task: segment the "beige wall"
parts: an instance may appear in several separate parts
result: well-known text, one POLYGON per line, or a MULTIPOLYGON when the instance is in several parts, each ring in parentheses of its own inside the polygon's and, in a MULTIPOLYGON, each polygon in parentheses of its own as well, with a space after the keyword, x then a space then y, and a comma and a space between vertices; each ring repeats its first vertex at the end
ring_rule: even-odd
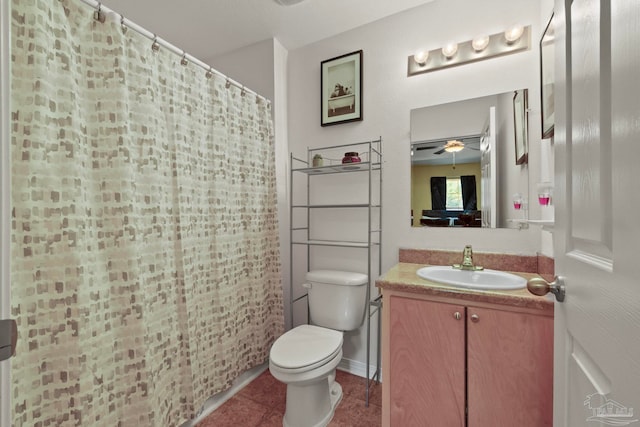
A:
MULTIPOLYGON (((529 0, 487 0, 480 2, 449 0, 429 3, 304 47, 289 52, 288 75, 288 138, 290 149, 297 157, 306 157, 306 149, 369 140, 382 136, 384 159, 382 247, 382 268, 383 272, 398 262, 398 248, 421 248, 461 250, 469 243, 478 251, 535 254, 540 248, 540 228, 532 227, 527 230, 442 227, 411 227, 408 217, 411 207, 410 113, 413 109, 526 88, 538 94, 539 72, 537 41, 541 35, 540 4, 529 0), (484 33, 492 34, 510 26, 515 22, 532 26, 532 48, 528 51, 411 77, 407 77, 407 57, 419 49, 436 49, 451 40, 465 41, 484 33), (363 49, 363 121, 324 127, 320 126, 320 65, 322 60, 363 49), (455 19, 444 19, 453 10, 457 11, 455 19)), ((332 249, 325 252, 314 250, 312 268, 331 266, 338 269, 344 265, 360 267, 359 262, 366 259, 365 252, 332 249)), ((354 362, 365 362, 366 333, 363 329, 345 334, 344 358, 354 362)), ((531 142, 530 162, 539 168, 539 98, 531 95, 531 112, 529 117, 531 142)), ((318 235, 326 235, 345 223, 345 218, 318 229, 318 235)), ((294 273, 294 294, 304 278, 294 273)), ((304 257, 305 247, 293 247, 294 256, 304 257)), ((535 170, 530 180, 538 182, 535 170)), ((343 191, 352 191, 344 183, 342 187, 343 191)))
POLYGON ((414 215, 413 226, 420 226, 420 218, 422 210, 427 209, 432 209, 431 200, 430 178, 435 176, 456 177, 464 175, 475 175, 476 179, 476 186, 477 200, 481 201, 481 172, 480 163, 470 163, 466 164, 455 165, 455 170, 453 165, 416 165, 411 167, 412 192, 411 205, 414 215))
MULTIPOLYGON (((488 0, 481 2, 450 0, 446 2, 433 2, 289 52, 289 145, 295 155, 304 157, 307 147, 319 147, 373 139, 382 135, 384 158, 383 209, 383 271, 397 263, 399 248, 422 248, 460 250, 469 243, 478 251, 535 254, 540 248, 540 228, 535 226, 523 231, 511 229, 455 229, 431 227, 411 227, 408 217, 411 207, 410 113, 413 109, 506 92, 520 88, 529 88, 532 94, 539 93, 539 71, 537 41, 541 35, 540 4, 526 0, 488 0), (532 48, 528 51, 411 77, 407 77, 407 57, 420 48, 431 49, 442 46, 449 40, 469 40, 481 33, 494 33, 514 22, 532 26, 532 48), (320 64, 324 59, 363 49, 363 121, 324 127, 320 126, 320 64), (456 20, 441 19, 456 9, 456 20)), ((540 156, 540 133, 539 96, 530 96, 530 143, 531 186, 539 180, 540 156)))
MULTIPOLYGON (((475 250, 527 254, 535 254, 540 248, 540 228, 536 227, 521 231, 510 229, 472 229, 427 227, 413 228, 407 219, 411 205, 410 113, 413 109, 526 88, 533 94, 539 94, 539 71, 537 41, 551 9, 529 0, 487 0, 480 2, 450 0, 446 2, 433 2, 289 52, 286 69, 287 93, 287 138, 276 137, 277 144, 289 144, 284 149, 299 157, 306 157, 306 149, 369 140, 382 136, 384 159, 382 258, 383 271, 397 263, 398 248, 462 249, 465 244, 472 244, 475 250), (434 49, 451 40, 469 40, 481 34, 498 32, 516 22, 532 26, 532 47, 530 51, 407 78, 407 57, 419 49, 434 49), (363 49, 363 121, 324 127, 320 127, 320 63, 324 60, 363 49), (442 19, 451 14, 451 10, 456 10, 456 20, 442 19)), ((532 186, 539 179, 540 157, 539 96, 530 96, 530 160, 532 186)), ((338 269, 346 265, 353 267, 363 260, 362 250, 357 249, 343 254, 336 250, 315 254, 313 268, 328 266, 338 269)), ((344 360, 362 364, 365 360, 365 334, 363 329, 345 334, 344 360)), ((239 71, 259 75, 272 66, 253 61, 248 65, 242 56, 246 68, 227 70, 234 79, 260 90, 239 71)), ((279 200, 288 200, 288 160, 278 158, 279 200)), ((279 203, 281 221, 283 254, 288 253, 288 209, 279 203)), ((283 256, 283 274, 287 290, 289 256, 283 256)), ((340 218, 318 234, 323 235, 345 222, 345 218, 340 218)), ((333 183, 339 191, 358 191, 341 183, 333 183)), ((304 280, 294 273, 294 294, 304 280)), ((304 247, 294 247, 294 255, 304 258, 304 247)))

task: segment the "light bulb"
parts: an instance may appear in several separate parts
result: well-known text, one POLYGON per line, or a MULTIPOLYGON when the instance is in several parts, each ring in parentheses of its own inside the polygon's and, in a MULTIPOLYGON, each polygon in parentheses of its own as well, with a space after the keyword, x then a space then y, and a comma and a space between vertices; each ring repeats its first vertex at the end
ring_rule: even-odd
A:
POLYGON ((481 52, 482 51, 487 47, 489 43, 490 37, 486 35, 482 36, 480 36, 473 39, 472 41, 472 45, 473 49, 477 52, 481 52))
POLYGON ((429 55, 429 51, 419 51, 414 54, 414 61, 418 64, 422 66, 426 64, 429 55))
POLYGON ((442 49, 442 53, 446 58, 450 58, 454 56, 457 52, 458 46, 456 43, 449 43, 444 47, 442 49))
POLYGON ((512 27, 505 31, 505 38, 509 44, 511 44, 515 42, 520 39, 520 38, 523 34, 524 30, 524 27, 520 25, 516 25, 512 27))

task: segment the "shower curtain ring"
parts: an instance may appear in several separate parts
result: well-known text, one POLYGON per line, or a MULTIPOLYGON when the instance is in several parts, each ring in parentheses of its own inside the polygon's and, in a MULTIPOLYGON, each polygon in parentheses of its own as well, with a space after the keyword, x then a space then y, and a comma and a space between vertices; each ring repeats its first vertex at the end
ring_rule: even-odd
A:
POLYGON ((188 60, 186 58, 186 53, 184 50, 183 53, 182 58, 180 62, 182 66, 184 66, 188 65, 188 60))
POLYGON ((205 76, 208 79, 210 79, 213 75, 212 67, 208 67, 210 68, 206 71, 205 76))
POLYGON ((120 20, 121 28, 124 35, 127 31, 127 26, 125 24, 125 18, 122 14, 120 20))
POLYGON ((102 13, 101 7, 101 3, 99 1, 96 12, 95 10, 93 16, 94 20, 95 20, 101 23, 104 23, 106 19, 106 16, 103 11, 102 13))
POLYGON ((242 86, 241 92, 241 96, 245 97, 244 96, 246 95, 246 91, 244 86, 242 86))
POLYGON ((154 52, 155 52, 159 51, 160 47, 160 46, 157 40, 157 36, 154 34, 153 42, 151 47, 154 52))
POLYGON ((228 89, 231 85, 230 80, 227 78, 225 85, 225 89, 226 88, 228 89))

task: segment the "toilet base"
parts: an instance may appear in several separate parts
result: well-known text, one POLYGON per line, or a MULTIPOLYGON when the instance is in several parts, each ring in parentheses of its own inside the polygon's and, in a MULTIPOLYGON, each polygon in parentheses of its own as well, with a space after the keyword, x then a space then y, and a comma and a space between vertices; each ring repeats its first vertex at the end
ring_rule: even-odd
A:
POLYGON ((336 408, 342 398, 343 394, 341 386, 335 380, 335 370, 329 377, 316 383, 301 385, 287 384, 286 409, 283 421, 283 427, 326 427, 332 419, 336 408))

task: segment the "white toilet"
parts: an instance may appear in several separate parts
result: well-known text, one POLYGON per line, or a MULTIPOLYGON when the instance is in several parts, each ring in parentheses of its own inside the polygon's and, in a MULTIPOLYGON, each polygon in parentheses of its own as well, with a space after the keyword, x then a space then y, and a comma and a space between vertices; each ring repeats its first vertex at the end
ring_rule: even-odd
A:
POLYGON ((336 407, 342 397, 342 389, 335 379, 335 370, 342 357, 343 331, 355 330, 361 326, 365 318, 367 275, 359 273, 327 270, 315 270, 307 273, 305 286, 308 290, 308 299, 311 325, 301 325, 287 332, 277 339, 271 348, 269 366, 271 374, 280 381, 287 384, 286 407, 283 423, 284 427, 318 427, 325 426, 331 421, 336 407))

